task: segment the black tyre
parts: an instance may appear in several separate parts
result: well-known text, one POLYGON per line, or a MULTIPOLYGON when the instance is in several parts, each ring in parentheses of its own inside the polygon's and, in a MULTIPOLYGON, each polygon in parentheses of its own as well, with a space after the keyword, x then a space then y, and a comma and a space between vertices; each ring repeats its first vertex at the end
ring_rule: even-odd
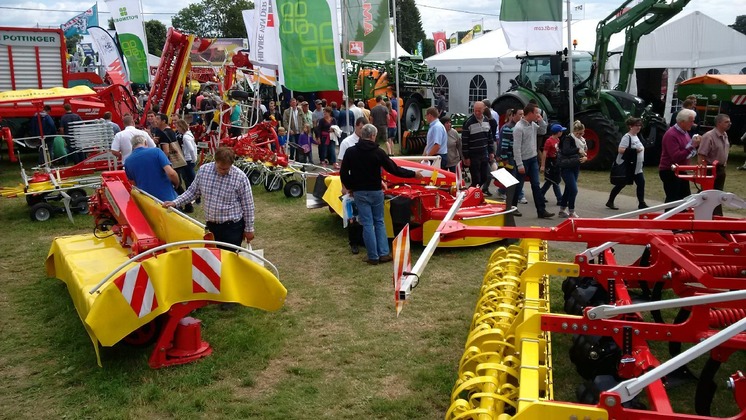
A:
POLYGON ((278 174, 269 174, 265 179, 264 184, 263 182, 264 187, 267 192, 273 192, 281 190, 283 186, 282 176, 278 174))
POLYGON ((26 195, 24 196, 28 206, 33 206, 39 203, 41 203, 45 202, 45 198, 43 197, 47 194, 32 194, 30 195, 26 195))
POLYGON ((82 196, 83 197, 78 197, 71 200, 70 208, 72 212, 84 215, 89 213, 89 204, 88 197, 82 196))
POLYGON ((645 126, 640 134, 642 138, 646 139, 645 158, 644 164, 648 166, 656 166, 659 164, 662 148, 661 148, 663 136, 669 127, 661 117, 655 117, 645 122, 645 126))
POLYGON ((261 173, 257 170, 252 170, 247 175, 249 180, 252 185, 257 185, 260 183, 261 179, 261 173))
POLYGON ((285 184, 283 191, 287 198, 298 198, 302 197, 303 193, 303 187, 302 183, 296 180, 291 180, 285 184))
POLYGON ((134 347, 147 347, 156 342, 161 332, 164 323, 161 321, 161 317, 158 317, 134 331, 122 339, 123 342, 128 345, 134 347))
POLYGON ((497 98, 492 104, 492 108, 499 115, 501 124, 506 123, 506 114, 508 109, 523 109, 526 105, 514 97, 506 96, 497 98))
POLYGON ((88 196, 84 189, 72 189, 67 192, 73 202, 75 199, 88 196))
POLYGON ((47 203, 37 203, 31 207, 30 211, 30 215, 32 220, 41 222, 46 221, 50 219, 54 211, 53 206, 47 203))
POLYGON ((609 170, 618 153, 618 144, 621 137, 615 125, 609 119, 599 112, 591 112, 582 114, 577 117, 585 126, 585 132, 584 136, 586 140, 588 148, 587 156, 588 160, 582 165, 582 169, 587 170, 609 170))
POLYGON ((402 125, 405 130, 412 130, 416 131, 423 127, 422 107, 418 97, 414 96, 407 99, 404 105, 404 111, 402 115, 402 125))

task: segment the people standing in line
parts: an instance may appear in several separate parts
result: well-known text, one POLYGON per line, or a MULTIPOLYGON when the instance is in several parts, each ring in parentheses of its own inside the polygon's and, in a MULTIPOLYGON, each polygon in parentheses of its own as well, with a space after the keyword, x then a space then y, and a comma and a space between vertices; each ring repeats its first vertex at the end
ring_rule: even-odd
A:
MULTIPOLYGON (((516 188, 513 200, 510 205, 515 208, 513 215, 519 217, 523 215, 516 209, 523 192, 524 180, 525 176, 518 173, 516 164, 513 153, 513 130, 516 124, 523 116, 523 109, 508 109, 507 112, 508 121, 501 127, 500 134, 500 159, 504 168, 510 172, 519 181, 516 188)), ((498 190, 498 194, 505 194, 504 190, 498 190)))
POLYGON ((445 127, 440 123, 438 115, 439 115, 437 108, 431 107, 426 110, 426 119, 429 125, 426 144, 423 154, 423 156, 440 156, 441 160, 440 165, 441 170, 447 168, 447 138, 448 138, 445 127))
POLYGON ((180 183, 179 176, 173 168, 168 158, 164 152, 157 148, 150 148, 146 147, 147 139, 143 136, 138 134, 133 136, 131 140, 132 152, 128 158, 125 170, 127 177, 139 188, 162 201, 174 200, 177 196, 175 189, 180 183))
POLYGON ((411 178, 422 179, 421 173, 402 168, 396 165, 376 143, 377 130, 374 125, 366 124, 361 130, 361 139, 357 144, 346 151, 340 172, 340 177, 343 185, 354 199, 358 210, 358 218, 363 227, 363 233, 367 254, 363 261, 373 266, 381 262, 392 261, 384 221, 384 193, 382 189, 381 169, 385 170, 393 175, 405 178, 411 178))
POLYGON ((193 134, 190 130, 189 125, 184 119, 178 119, 175 123, 176 130, 182 135, 183 153, 186 164, 181 173, 185 187, 188 189, 193 182, 196 176, 195 167, 197 159, 197 151, 195 139, 193 134))
MULTIPOLYGON (((231 148, 221 147, 215 151, 214 161, 203 165, 197 174, 195 180, 187 191, 174 200, 164 202, 163 207, 179 207, 191 202, 198 198, 202 199, 207 229, 212 232, 215 240, 220 242, 224 242, 237 246, 241 246, 244 240, 249 244, 254 238, 254 225, 255 215, 254 202, 250 182, 244 173, 233 165, 235 154, 231 148)), ((233 251, 231 248, 222 248, 233 251)))
MULTIPOLYGON (((549 129, 550 137, 545 141, 543 149, 544 153, 540 157, 540 172, 544 174, 545 181, 541 188, 545 204, 548 200, 546 194, 551 186, 555 196, 557 205, 560 206, 563 194, 559 185, 561 181, 561 175, 559 166, 557 164, 557 160, 560 142, 563 132, 568 129, 558 124, 553 124, 549 129)), ((558 216, 563 217, 561 211, 558 216)), ((568 217, 566 213, 564 217, 568 217)))
POLYGON ((398 112, 393 107, 392 101, 385 101, 388 112, 388 127, 387 133, 388 137, 387 142, 387 147, 390 152, 389 154, 393 156, 394 143, 398 143, 398 112))
POLYGON ((158 146, 147 132, 136 128, 134 118, 131 114, 125 114, 123 118, 124 129, 115 135, 111 147, 112 153, 121 161, 122 165, 126 164, 125 162, 132 152, 131 140, 136 135, 140 135, 146 138, 146 147, 155 148, 158 146))
MULTIPOLYGON (((636 161, 633 181, 636 185, 636 194, 638 201, 638 209, 643 209, 648 207, 645 201, 645 180, 643 171, 644 155, 644 147, 638 136, 642 128, 643 124, 641 118, 629 117, 626 122, 629 131, 622 138, 620 142, 616 159, 616 163, 619 165, 623 164, 623 155, 628 148, 634 149, 636 154, 636 161)), ((606 205, 609 209, 616 210, 618 209, 614 202, 616 197, 619 193, 627 184, 621 183, 614 186, 611 191, 608 199, 606 205)))
POLYGON ((547 123, 542 116, 541 109, 534 104, 529 102, 524 109, 524 115, 516 124, 513 129, 513 152, 519 175, 528 175, 530 181, 534 202, 537 212, 538 218, 549 218, 555 215, 547 211, 539 183, 539 166, 537 148, 537 136, 546 134, 547 128, 547 123))
POLYGON ((494 159, 494 138, 491 124, 489 119, 484 113, 485 108, 482 101, 476 101, 473 106, 473 113, 463 124, 461 133, 463 161, 464 166, 469 168, 472 182, 470 186, 474 187, 479 186, 487 194, 489 194, 490 171, 489 162, 494 159))
POLYGON ((298 104, 296 98, 290 98, 290 107, 284 111, 282 119, 282 124, 288 133, 289 151, 289 159, 293 160, 297 160, 296 147, 293 146, 298 144, 299 137, 303 127, 303 119, 297 106, 298 104))
MULTIPOLYGON (((714 189, 724 191, 724 186, 726 178, 726 168, 729 152, 730 145, 727 132, 731 125, 731 120, 729 116, 725 114, 718 114, 715 118, 715 127, 707 132, 702 136, 700 145, 698 149, 698 156, 699 164, 704 165, 711 165, 717 162, 715 173, 714 189)), ((722 216, 722 206, 720 205, 715 208, 713 214, 722 216)))
POLYGON ((578 182, 580 165, 587 161, 587 145, 583 136, 585 128, 581 122, 576 120, 573 124, 572 129, 572 133, 561 140, 558 149, 558 154, 557 163, 560 168, 561 177, 565 184, 565 188, 561 197, 559 205, 560 205, 559 217, 564 217, 575 218, 579 217, 575 211, 575 205, 578 192, 578 182))
POLYGON ((661 145, 662 151, 659 166, 659 176, 663 184, 666 203, 683 199, 691 194, 689 180, 677 178, 671 165, 687 165, 690 159, 696 155, 702 136, 696 135, 690 138, 689 134, 695 122, 696 112, 689 109, 682 109, 677 115, 676 124, 667 130, 662 139, 661 145))
POLYGON ((446 169, 452 172, 456 173, 458 164, 463 160, 462 147, 462 142, 460 134, 452 127, 452 120, 447 116, 440 119, 446 130, 447 134, 447 160, 446 169))
POLYGON ((337 125, 336 121, 332 116, 332 108, 327 106, 327 107, 323 109, 323 117, 317 121, 317 127, 319 138, 318 147, 320 164, 325 165, 332 165, 336 163, 336 149, 335 145, 331 140, 331 132, 332 126, 337 125))
POLYGON ((73 162, 78 163, 86 159, 86 154, 78 148, 72 146, 72 139, 70 129, 70 123, 82 121, 82 118, 77 114, 72 112, 72 107, 69 103, 65 103, 63 106, 65 113, 60 119, 60 124, 63 128, 67 147, 72 154, 73 162))

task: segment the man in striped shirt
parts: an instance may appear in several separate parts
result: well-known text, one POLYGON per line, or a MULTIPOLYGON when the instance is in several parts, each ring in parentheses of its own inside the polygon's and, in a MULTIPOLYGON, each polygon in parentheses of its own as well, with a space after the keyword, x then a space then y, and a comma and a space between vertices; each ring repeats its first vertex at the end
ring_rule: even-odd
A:
POLYGON ((476 101, 473 107, 473 114, 467 119, 463 125, 461 134, 462 138, 462 145, 464 161, 464 165, 469 168, 472 181, 471 186, 481 186, 485 193, 489 192, 490 173, 489 162, 494 159, 494 145, 495 141, 494 132, 489 119, 484 114, 485 107, 483 101, 476 101))
POLYGON ((215 152, 215 161, 204 165, 198 172, 194 181, 186 191, 173 201, 167 201, 163 203, 163 207, 181 207, 201 196, 204 207, 207 229, 213 233, 215 240, 241 246, 243 239, 250 243, 254 236, 254 203, 250 184, 245 174, 232 164, 236 156, 231 148, 221 147, 215 152))

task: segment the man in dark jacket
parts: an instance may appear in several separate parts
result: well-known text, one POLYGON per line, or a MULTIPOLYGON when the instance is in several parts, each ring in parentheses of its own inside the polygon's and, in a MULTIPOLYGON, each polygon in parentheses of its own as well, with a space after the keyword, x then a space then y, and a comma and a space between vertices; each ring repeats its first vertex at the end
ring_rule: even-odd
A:
POLYGON ((400 177, 422 179, 421 173, 398 167, 376 143, 377 128, 371 124, 366 124, 361 131, 360 140, 357 144, 346 151, 340 170, 340 177, 343 185, 354 198, 358 211, 359 220, 363 227, 363 234, 367 255, 363 260, 369 264, 374 265, 392 260, 390 253, 384 222, 384 193, 382 189, 381 169, 400 177))
POLYGON ((74 122, 82 121, 82 118, 77 114, 72 111, 72 107, 68 102, 63 105, 65 113, 60 119, 60 124, 64 131, 66 145, 69 150, 74 150, 78 152, 73 154, 73 162, 78 163, 85 159, 86 157, 85 153, 81 151, 77 148, 73 148, 71 142, 72 138, 70 132, 70 124, 74 122))
POLYGON ((462 145, 464 161, 464 166, 469 168, 472 181, 471 186, 473 187, 479 185, 488 194, 489 183, 490 179, 490 169, 489 164, 491 160, 494 160, 494 128, 490 123, 489 118, 484 115, 485 105, 480 101, 474 102, 473 113, 465 122, 462 128, 462 145))

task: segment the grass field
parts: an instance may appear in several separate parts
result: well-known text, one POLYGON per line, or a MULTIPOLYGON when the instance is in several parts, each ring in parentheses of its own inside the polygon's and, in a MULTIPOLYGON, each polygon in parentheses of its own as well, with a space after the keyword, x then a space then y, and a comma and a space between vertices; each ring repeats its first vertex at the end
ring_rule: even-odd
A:
MULTIPOLYGON (((0 380, 5 391, 0 392, 0 418, 149 418, 374 419, 441 419, 449 405, 450 396, 487 260, 497 245, 468 249, 438 249, 401 317, 395 317, 391 286, 391 265, 368 266, 348 250, 340 220, 325 209, 306 210, 304 202, 254 188, 257 216, 255 248, 264 249, 265 255, 278 266, 281 281, 288 290, 287 304, 278 312, 268 313, 241 307, 224 312, 213 305, 196 312, 203 323, 203 338, 214 346, 214 355, 192 364, 159 370, 148 369, 149 350, 119 346, 102 349, 103 369, 97 366, 93 348, 62 281, 46 277, 43 264, 53 237, 92 231, 90 216, 76 216, 73 225, 62 214, 45 223, 31 222, 23 199, 0 199, 0 248, 3 256, 0 260, 0 380)), ((570 336, 555 336, 555 390, 558 399, 573 400, 575 386, 580 380, 565 356, 570 336)), ((17 166, 0 161, 0 186, 18 183, 17 166)), ((553 284, 553 310, 561 310, 559 279, 553 284)), ((558 249, 550 249, 551 258, 569 262, 573 256, 558 249)), ((732 412, 734 405, 726 394, 717 404, 722 412, 732 412)), ((691 397, 677 398, 685 410, 691 410, 691 397)), ((423 248, 414 246, 413 260, 423 248)))

